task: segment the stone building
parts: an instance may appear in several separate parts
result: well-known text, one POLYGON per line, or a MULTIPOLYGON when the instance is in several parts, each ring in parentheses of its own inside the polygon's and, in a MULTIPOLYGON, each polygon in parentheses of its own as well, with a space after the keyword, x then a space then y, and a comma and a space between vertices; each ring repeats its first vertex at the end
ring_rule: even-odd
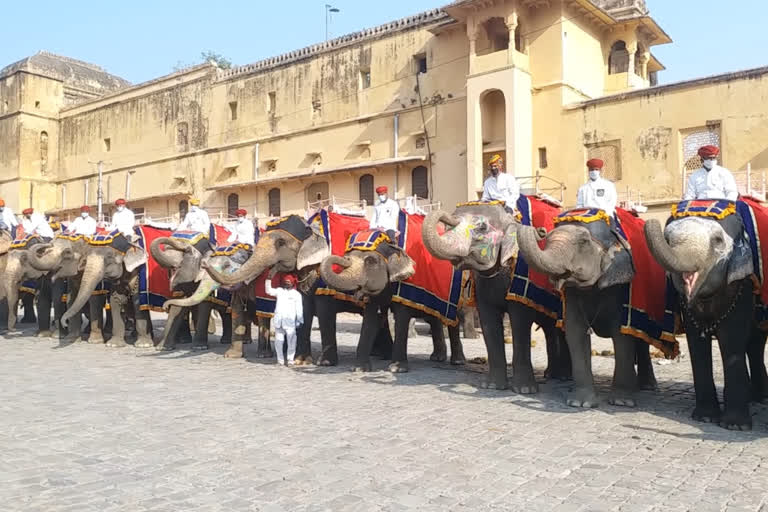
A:
POLYGON ((680 197, 686 173, 698 166, 695 148, 711 141, 722 145, 722 163, 739 173, 743 188, 762 190, 763 171, 768 164, 768 68, 657 86, 657 73, 664 69, 651 50, 672 40, 649 14, 644 0, 459 0, 444 7, 227 71, 208 63, 133 86, 93 65, 42 52, 0 70, 0 195, 16 210, 30 205, 67 216, 84 204, 97 203, 97 161, 103 161, 103 193, 107 215, 115 198, 126 197, 134 210, 154 218, 174 217, 185 211, 187 198, 198 195, 210 211, 224 215, 242 206, 259 218, 303 212, 309 202, 331 197, 373 203, 375 186, 386 184, 397 198, 416 196, 448 205, 478 196, 489 156, 502 152, 509 168, 527 190, 540 189, 572 206, 579 184, 586 180, 585 159, 600 155, 624 199, 641 200, 653 210, 665 211, 669 203, 680 197))

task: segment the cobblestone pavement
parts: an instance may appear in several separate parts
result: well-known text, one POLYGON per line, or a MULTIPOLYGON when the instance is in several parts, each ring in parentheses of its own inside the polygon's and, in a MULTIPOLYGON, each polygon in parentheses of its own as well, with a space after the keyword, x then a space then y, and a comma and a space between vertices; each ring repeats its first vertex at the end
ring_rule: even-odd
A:
MULTIPOLYGON (((358 323, 347 317, 341 333, 342 363, 338 368, 278 368, 272 360, 225 360, 217 343, 206 353, 179 352, 168 353, 78 344, 60 347, 57 341, 22 336, 0 339, 0 509, 7 511, 159 511, 222 510, 297 511, 502 510, 541 511, 612 510, 735 511, 768 509, 768 408, 754 408, 755 431, 746 434, 690 421, 693 400, 689 360, 656 366, 661 392, 642 394, 638 410, 625 410, 603 403, 599 409, 583 411, 563 406, 567 384, 548 384, 534 397, 477 390, 482 368, 473 364, 462 370, 429 361, 430 341, 422 335, 411 342, 411 373, 391 375, 381 360, 370 374, 350 373, 358 323)), ((608 387, 614 361, 608 357, 594 357, 595 373, 603 390, 608 387)), ((466 340, 467 357, 485 355, 481 340, 466 340)), ((543 342, 534 347, 538 375, 545 367, 543 342)))

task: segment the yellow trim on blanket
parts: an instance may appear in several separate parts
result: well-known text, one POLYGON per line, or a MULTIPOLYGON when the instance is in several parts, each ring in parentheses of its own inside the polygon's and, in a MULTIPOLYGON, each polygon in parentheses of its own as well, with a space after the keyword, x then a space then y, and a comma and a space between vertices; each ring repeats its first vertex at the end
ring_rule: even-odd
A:
POLYGON ((543 314, 553 319, 557 318, 557 313, 550 310, 536 303, 530 299, 516 294, 508 293, 505 298, 506 300, 521 303, 529 307, 534 310, 543 314))
POLYGON ((671 216, 674 218, 697 217, 706 217, 720 220, 733 214, 735 214, 735 203, 730 202, 728 206, 719 213, 710 211, 696 212, 686 211, 678 212, 677 208, 680 203, 674 204, 671 208, 671 216))
POLYGON ((570 215, 563 217, 556 217, 554 220, 554 224, 556 225, 563 222, 573 222, 590 223, 602 220, 607 224, 610 225, 610 217, 602 210, 598 210, 595 214, 590 216, 580 215, 570 215))
POLYGON ((91 296, 96 296, 105 295, 109 294, 109 290, 94 290, 96 291, 92 292, 91 296))
POLYGON ((285 221, 289 219, 289 216, 285 216, 267 222, 267 227, 269 227, 276 226, 285 221))
POLYGON ((191 238, 186 238, 178 236, 173 236, 175 233, 170 236, 173 238, 176 240, 180 240, 188 243, 191 245, 197 244, 200 240, 209 238, 208 234, 200 232, 196 232, 195 236, 191 238))
POLYGON ((66 234, 62 233, 56 235, 55 238, 58 239, 68 240, 69 241, 74 242, 82 240, 86 240, 87 242, 85 235, 79 234, 66 234))
POLYGON ((25 286, 20 286, 18 290, 20 291, 18 292, 29 293, 35 295, 37 294, 37 290, 33 288, 23 287, 25 286))
POLYGON ((402 304, 423 312, 438 319, 446 326, 453 327, 459 324, 458 315, 455 320, 448 320, 445 316, 438 312, 421 304, 416 303, 398 296, 393 296, 392 301, 402 304))
POLYGON ((475 206, 498 205, 502 206, 506 206, 506 202, 501 200, 495 200, 493 201, 472 201, 460 203, 457 204, 456 207, 475 206))
POLYGON ((266 318, 270 319, 273 318, 274 314, 273 313, 255 312, 255 316, 258 318, 266 318))
POLYGON ((355 250, 362 251, 375 251, 380 244, 384 242, 394 244, 390 238, 386 233, 382 232, 378 232, 376 239, 372 242, 370 247, 360 246, 351 247, 350 244, 353 234, 349 237, 346 244, 345 253, 355 250))
POLYGON ((254 248, 249 244, 238 243, 238 244, 232 246, 227 249, 229 250, 221 251, 214 251, 213 256, 229 256, 241 250, 250 251, 254 248))
POLYGON ((679 345, 673 336, 662 335, 662 339, 661 341, 648 335, 644 332, 627 326, 622 326, 620 329, 621 333, 635 337, 653 346, 661 351, 667 359, 673 359, 679 356, 679 345), (674 344, 674 348, 670 353, 668 350, 668 345, 665 345, 662 341, 674 344))
POLYGON ((227 302, 212 296, 208 296, 205 300, 212 303, 217 305, 222 306, 228 307, 229 305, 227 302))

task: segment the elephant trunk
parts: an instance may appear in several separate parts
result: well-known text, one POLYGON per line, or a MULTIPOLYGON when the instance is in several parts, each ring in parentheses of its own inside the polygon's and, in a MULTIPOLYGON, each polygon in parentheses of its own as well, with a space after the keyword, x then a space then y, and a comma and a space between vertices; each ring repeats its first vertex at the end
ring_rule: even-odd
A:
POLYGON ((660 223, 653 219, 646 222, 644 228, 646 240, 653 256, 665 270, 676 273, 686 273, 695 272, 697 269, 694 263, 683 260, 677 255, 672 247, 667 242, 664 236, 660 223))
POLYGON ((23 269, 21 263, 18 258, 10 258, 7 264, 5 272, 3 276, 3 286, 7 300, 8 306, 8 330, 14 330, 17 319, 19 288, 23 275, 23 269))
POLYGON ((459 219, 443 211, 433 211, 428 214, 422 225, 422 236, 424 244, 430 253, 440 259, 447 260, 451 260, 461 255, 457 253, 456 247, 442 237, 438 230, 438 224, 441 222, 447 226, 454 227, 460 223, 459 219))
POLYGON ((320 274, 327 285, 334 289, 341 291, 354 291, 362 288, 365 280, 362 270, 362 266, 350 258, 332 255, 325 258, 320 267, 320 274), (334 271, 333 265, 341 266, 343 270, 339 273, 334 271))
POLYGON ((193 248, 188 243, 180 241, 170 237, 160 237, 152 241, 150 248, 150 252, 153 258, 164 268, 177 268, 181 263, 184 252, 193 248), (166 246, 172 248, 172 251, 164 250, 160 248, 161 244, 166 246))
POLYGON ((81 312, 83 308, 90 299, 97 286, 104 279, 105 265, 103 256, 96 254, 89 254, 86 259, 85 267, 76 298, 70 303, 66 312, 62 315, 61 322, 62 326, 67 326, 70 319, 81 312))
POLYGON ((203 263, 209 275, 216 281, 226 286, 233 286, 240 283, 251 281, 260 275, 267 269, 275 265, 278 261, 276 252, 272 246, 271 240, 262 238, 265 243, 260 242, 256 247, 252 255, 241 267, 231 274, 225 274, 203 263))
POLYGON ((519 226, 517 232, 517 239, 519 248, 528 264, 538 271, 550 276, 559 276, 568 272, 567 265, 572 259, 573 246, 564 246, 556 251, 550 248, 545 249, 541 249, 539 245, 539 239, 537 231, 534 227, 528 226, 519 226))
POLYGON ((28 259, 30 266, 37 270, 46 272, 53 270, 56 266, 60 264, 63 251, 61 247, 57 247, 52 244, 39 244, 28 250, 28 259))
POLYGON ((194 293, 188 297, 168 300, 163 304, 163 308, 167 310, 172 306, 187 307, 196 306, 205 300, 214 291, 219 288, 220 284, 206 274, 198 285, 194 293))

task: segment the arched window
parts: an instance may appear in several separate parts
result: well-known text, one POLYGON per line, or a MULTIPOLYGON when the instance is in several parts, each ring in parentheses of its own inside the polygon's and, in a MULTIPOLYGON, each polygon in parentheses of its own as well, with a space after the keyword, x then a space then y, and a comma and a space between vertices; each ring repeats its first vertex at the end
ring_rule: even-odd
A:
POLYGON ((616 74, 628 72, 629 64, 629 54, 624 41, 619 40, 612 45, 609 57, 609 74, 616 74))
POLYGON ((48 135, 46 131, 42 131, 40 134, 40 151, 41 173, 45 174, 47 170, 48 156, 48 135))
POLYGON ((418 166, 412 170, 412 194, 421 198, 429 198, 428 175, 428 171, 426 167, 422 166, 418 166))
POLYGON ((268 193, 268 197, 269 217, 279 217, 281 214, 281 197, 279 188, 272 188, 268 193))
POLYGON ((312 203, 329 199, 329 186, 328 182, 318 182, 310 184, 306 188, 306 197, 308 202, 312 203))
POLYGON ((359 197, 360 201, 365 200, 368 205, 374 205, 374 177, 370 174, 366 174, 361 176, 359 180, 359 197))
POLYGON ((178 207, 180 219, 184 218, 188 212, 188 201, 186 200, 183 200, 179 201, 178 207))
POLYGON ((237 193, 233 193, 228 195, 227 200, 227 211, 228 217, 232 218, 236 217, 236 212, 239 208, 239 197, 237 193))

